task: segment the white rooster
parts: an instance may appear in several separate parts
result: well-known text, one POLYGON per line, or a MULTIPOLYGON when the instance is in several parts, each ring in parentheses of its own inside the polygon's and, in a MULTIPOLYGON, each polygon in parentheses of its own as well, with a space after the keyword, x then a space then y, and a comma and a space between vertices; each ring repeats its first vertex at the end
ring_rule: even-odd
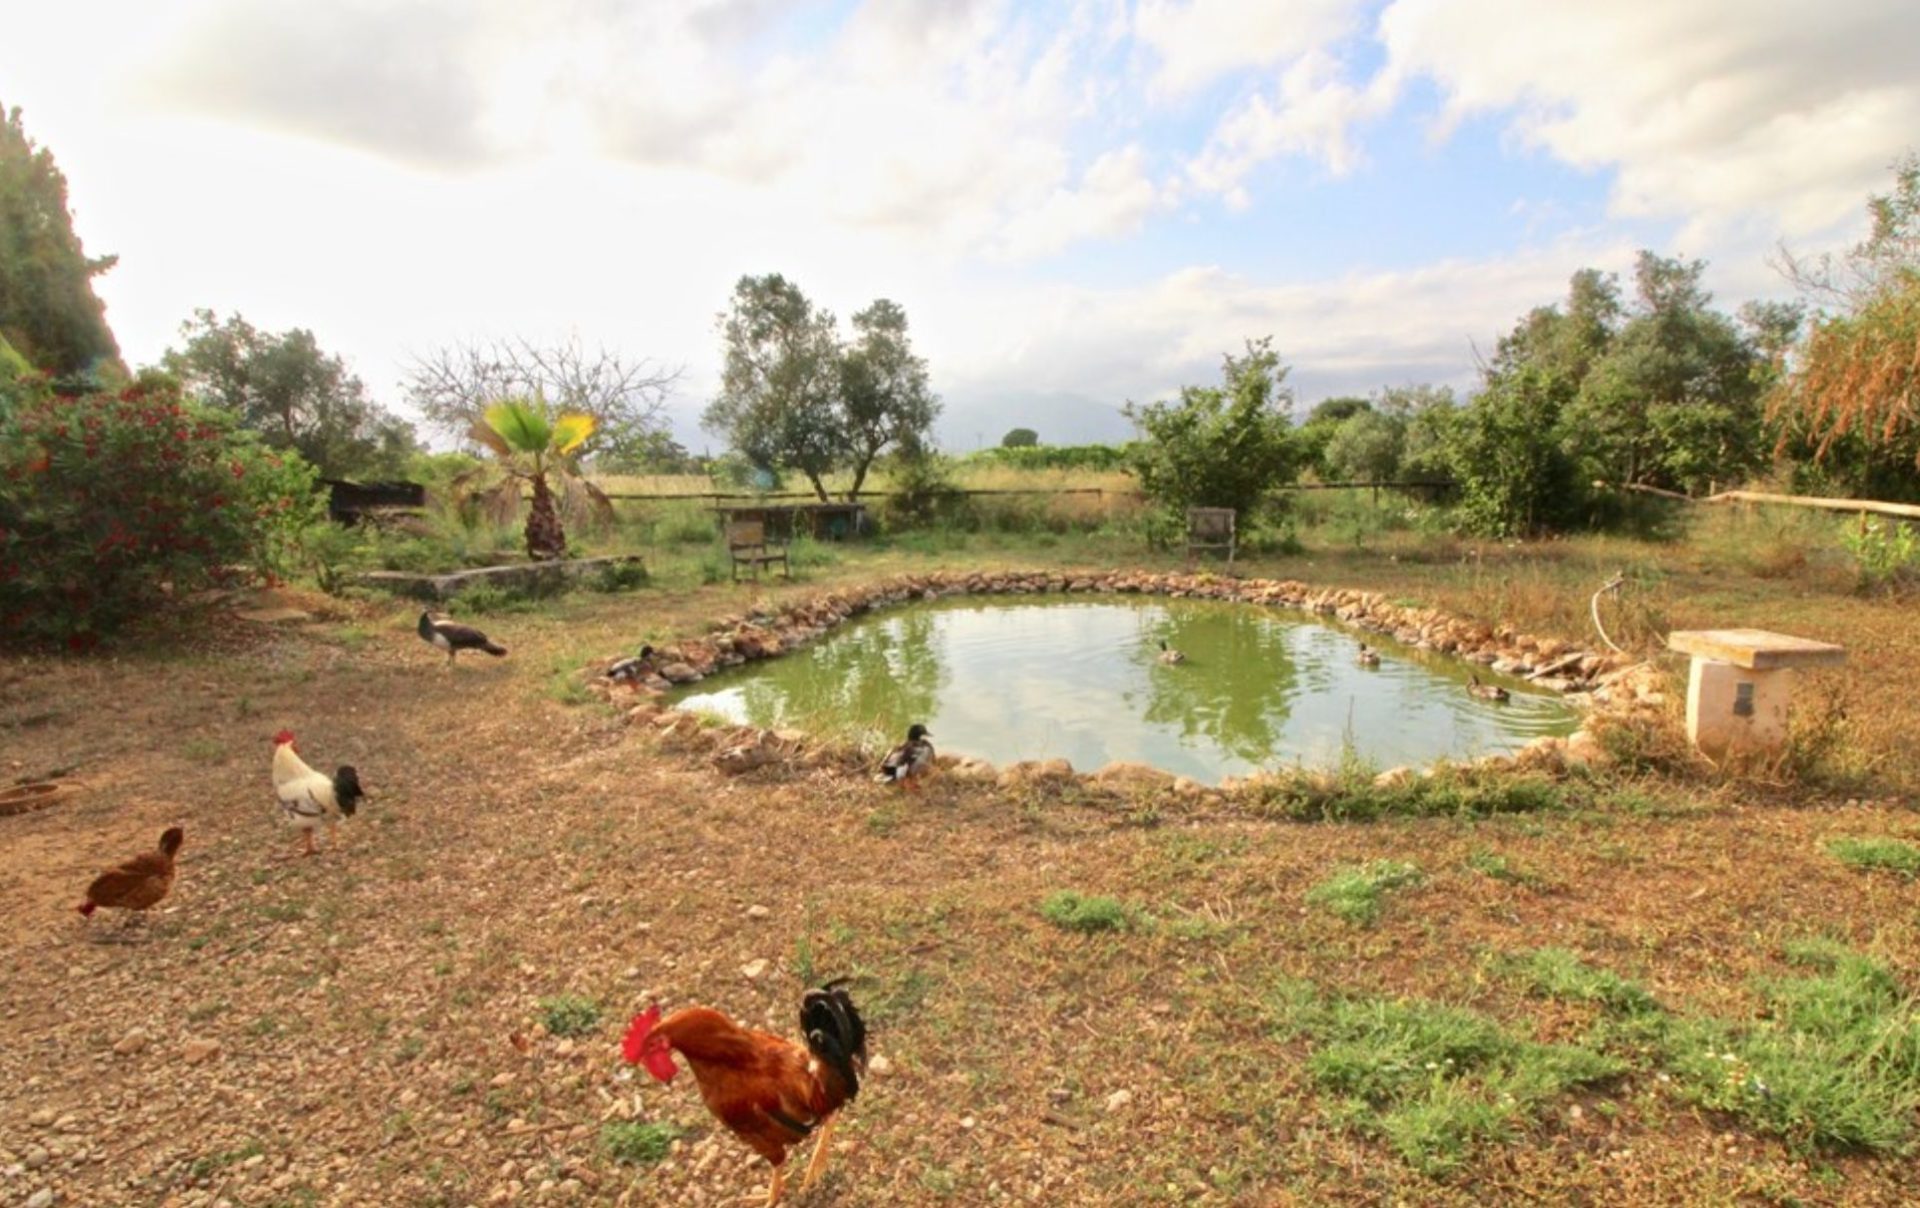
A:
POLYGON ((315 855, 314 831, 323 820, 330 825, 330 847, 338 847, 338 824, 341 818, 355 813, 359 801, 366 797, 353 766, 342 766, 330 777, 310 767, 297 755, 294 734, 285 729, 274 736, 275 748, 271 774, 283 820, 304 832, 304 855, 315 855))

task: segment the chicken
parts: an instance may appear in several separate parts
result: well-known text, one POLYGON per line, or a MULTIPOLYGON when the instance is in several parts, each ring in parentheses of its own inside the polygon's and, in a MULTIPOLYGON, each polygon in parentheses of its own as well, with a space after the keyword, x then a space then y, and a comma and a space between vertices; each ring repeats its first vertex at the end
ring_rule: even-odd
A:
POLYGON ((175 877, 176 858, 184 840, 183 828, 175 826, 163 832, 157 849, 134 857, 99 875, 87 888, 84 899, 77 908, 82 917, 90 918, 99 907, 129 911, 127 922, 132 923, 143 912, 155 906, 169 894, 175 877))
POLYGON ((447 653, 450 667, 461 650, 479 650, 495 657, 505 657, 508 653, 508 649, 489 639, 486 634, 474 628, 449 621, 434 619, 430 612, 423 611, 416 629, 421 639, 447 653))
POLYGON ((331 777, 319 772, 307 765, 297 754, 294 733, 283 729, 274 738, 275 748, 272 765, 273 784, 283 819, 304 833, 304 855, 315 855, 314 831, 323 820, 330 825, 330 846, 338 847, 338 824, 341 818, 353 816, 360 800, 367 797, 352 766, 340 766, 331 777))
POLYGON ((820 1133, 801 1186, 810 1187, 823 1168, 837 1112, 857 1095, 867 1061, 864 1024, 841 980, 805 993, 799 1014, 805 1045, 737 1025, 720 1012, 704 1007, 685 1008, 662 1019, 657 1003, 633 1019, 622 1046, 626 1062, 643 1065, 656 1080, 669 1084, 678 1071, 672 1056, 677 1051, 690 1065, 705 1105, 719 1121, 774 1167, 766 1204, 778 1205, 784 1193, 786 1152, 816 1130, 820 1133))
POLYGON ((888 753, 874 779, 882 783, 899 783, 910 789, 933 768, 935 752, 930 740, 931 735, 922 724, 916 723, 909 727, 905 740, 888 753))

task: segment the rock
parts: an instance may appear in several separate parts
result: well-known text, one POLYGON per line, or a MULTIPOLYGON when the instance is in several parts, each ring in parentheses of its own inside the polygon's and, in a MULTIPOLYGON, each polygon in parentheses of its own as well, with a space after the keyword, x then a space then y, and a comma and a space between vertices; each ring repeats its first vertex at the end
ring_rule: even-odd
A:
POLYGON ((1373 778, 1373 786, 1380 788, 1394 788, 1406 783, 1414 778, 1412 769, 1405 766, 1398 766, 1381 772, 1373 778))
POLYGON ((204 1038, 191 1038, 184 1043, 181 1053, 188 1064, 199 1064, 219 1054, 222 1048, 221 1042, 216 1039, 204 1038))
POLYGON ((22 1159, 26 1170, 38 1170, 46 1166, 51 1157, 48 1150, 41 1146, 35 1145, 28 1147, 22 1159))
POLYGON ((769 961, 765 959, 756 959, 740 967, 740 973, 750 981, 756 981, 765 975, 769 967, 769 961))
POLYGON ((42 1109, 33 1113, 29 1118, 30 1125, 37 1128, 43 1128, 50 1127, 56 1119, 56 1113, 50 1109, 42 1109))
POLYGON ((749 919, 760 920, 768 918, 772 912, 763 905, 756 904, 748 907, 745 914, 749 919))
POLYGON ((49 1188, 42 1188, 30 1196, 25 1202, 24 1208, 48 1208, 55 1203, 55 1192, 49 1188))
POLYGON ((113 1053, 122 1056, 128 1056, 139 1053, 146 1047, 150 1039, 149 1034, 143 1029, 135 1027, 128 1032, 113 1045, 113 1053))
POLYGON ((659 675, 671 684, 682 684, 698 682, 704 677, 687 662, 681 661, 668 664, 660 669, 659 675))
POLYGON ((1105 1109, 1109 1112, 1115 1112, 1129 1105, 1133 1099, 1132 1091, 1125 1089, 1120 1089, 1111 1093, 1105 1100, 1105 1109))
POLYGON ((1175 779, 1173 775, 1161 769, 1137 762, 1113 761, 1092 772, 1091 779, 1096 782, 1118 788, 1135 787, 1143 789, 1154 789, 1170 785, 1175 779))
POLYGON ((875 1076, 887 1076, 893 1072, 893 1066, 891 1062, 886 1056, 877 1054, 870 1058, 867 1068, 869 1073, 875 1076))

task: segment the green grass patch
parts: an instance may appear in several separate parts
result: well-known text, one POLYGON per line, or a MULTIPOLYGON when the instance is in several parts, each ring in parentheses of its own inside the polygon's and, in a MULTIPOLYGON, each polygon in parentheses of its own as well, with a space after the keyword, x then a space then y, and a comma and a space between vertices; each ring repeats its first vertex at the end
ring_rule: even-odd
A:
POLYGON ((1426 775, 1409 775, 1381 784, 1375 783, 1373 768, 1357 762, 1335 774, 1302 770, 1291 775, 1259 779, 1250 788, 1248 802, 1259 815, 1298 821, 1368 821, 1397 817, 1481 817, 1567 809, 1569 785, 1540 776, 1444 767, 1426 775))
POLYGON ((1470 870, 1494 880, 1534 888, 1543 884, 1542 877, 1507 856, 1487 849, 1479 849, 1469 854, 1465 863, 1470 870))
POLYGON ((1862 870, 1895 872, 1910 879, 1920 875, 1920 848, 1900 840, 1880 837, 1876 838, 1838 838, 1830 840, 1825 844, 1827 852, 1851 867, 1862 870))
POLYGON ((1629 1014, 1659 1011, 1659 1004, 1645 989, 1609 970, 1588 964, 1572 951, 1562 948, 1543 948, 1519 955, 1510 962, 1510 970, 1529 992, 1537 996, 1598 1005, 1608 1011, 1629 1014))
POLYGON ((1268 1000, 1270 1023, 1279 1034, 1313 1043, 1306 1067, 1316 1086, 1332 1097, 1331 1114, 1341 1125, 1384 1140, 1407 1164, 1427 1175, 1443 1175, 1458 1169, 1480 1145, 1510 1140, 1551 1102, 1578 1087, 1603 1082, 1625 1068, 1618 1059, 1582 1046, 1542 1044, 1513 1035, 1492 1019, 1474 1011, 1421 999, 1327 998, 1308 982, 1282 982, 1268 1000))
POLYGON ((1751 1126, 1782 1137, 1796 1148, 1904 1153, 1911 1149, 1915 1112, 1920 1109, 1920 1009, 1885 965, 1831 942, 1815 941, 1790 946, 1788 960, 1815 969, 1812 974, 1768 980, 1759 987, 1768 1007, 1765 1018, 1739 1022, 1709 1018, 1679 1021, 1670 1036, 1668 1062, 1689 1097, 1705 1106, 1735 1115, 1751 1126))
POLYGON ((1040 914, 1049 922, 1060 929, 1084 933, 1125 930, 1131 925, 1131 913, 1123 903, 1112 897, 1080 894, 1074 891, 1063 890, 1048 895, 1040 904, 1040 914))
POLYGON ((1350 923, 1367 927, 1378 920, 1384 895, 1391 890, 1418 883, 1422 876, 1420 869, 1411 863, 1391 860, 1377 860, 1358 865, 1344 866, 1308 890, 1305 896, 1307 904, 1321 906, 1350 923))
POLYGON ((593 1001, 573 994, 542 998, 539 1003, 541 1021, 548 1034, 559 1037, 572 1037, 588 1034, 596 1028, 601 1017, 601 1008, 593 1001))
POLYGON ((669 1122, 616 1122, 604 1124, 599 1137, 602 1151, 616 1163, 640 1166, 657 1164, 669 1155, 673 1141, 681 1135, 681 1129, 669 1122))

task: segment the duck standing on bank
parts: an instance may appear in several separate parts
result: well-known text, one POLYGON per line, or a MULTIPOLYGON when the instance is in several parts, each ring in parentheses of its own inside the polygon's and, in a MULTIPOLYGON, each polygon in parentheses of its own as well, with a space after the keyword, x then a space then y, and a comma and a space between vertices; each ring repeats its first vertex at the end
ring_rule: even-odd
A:
POLYGON ((914 723, 908 730, 905 741, 892 749, 883 760, 875 779, 883 783, 898 783, 910 789, 931 770, 936 755, 930 740, 931 735, 922 724, 914 723))

